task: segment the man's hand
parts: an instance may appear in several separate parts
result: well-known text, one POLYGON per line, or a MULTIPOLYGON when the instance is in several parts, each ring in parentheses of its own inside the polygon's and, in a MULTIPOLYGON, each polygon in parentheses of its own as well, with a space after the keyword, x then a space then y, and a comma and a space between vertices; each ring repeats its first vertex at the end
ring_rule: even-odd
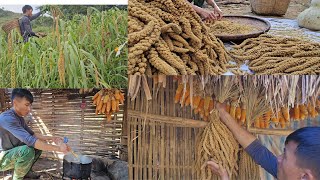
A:
MULTIPOLYGON (((219 112, 219 116, 220 116, 224 115, 229 114, 226 110, 227 108, 225 103, 222 103, 216 102, 216 108, 219 112)), ((225 119, 223 118, 220 119, 224 122, 225 119)))
POLYGON ((58 145, 59 143, 63 143, 63 141, 64 141, 62 137, 52 137, 52 139, 51 139, 54 143, 58 145))
POLYGON ((42 37, 40 33, 35 33, 38 38, 42 37))
POLYGON ((226 110, 226 105, 217 102, 216 104, 216 108, 219 112, 220 119, 228 128, 232 133, 237 140, 244 149, 249 145, 255 140, 256 140, 256 137, 243 128, 237 123, 235 119, 231 117, 231 116, 226 110))
POLYGON ((58 143, 56 142, 60 139, 63 143, 63 138, 62 137, 54 136, 45 136, 39 133, 35 133, 34 136, 39 139, 45 141, 52 141, 56 143, 57 145, 58 143))
POLYGON ((220 176, 221 180, 229 180, 229 177, 227 172, 226 169, 225 169, 221 166, 219 166, 212 158, 210 162, 209 160, 207 163, 208 167, 212 170, 213 173, 219 176, 220 176))
POLYGON ((54 151, 66 153, 70 151, 71 149, 67 144, 61 143, 57 145, 53 145, 49 144, 46 142, 39 139, 37 140, 36 141, 34 147, 37 149, 45 151, 54 151))
POLYGON ((223 14, 221 10, 215 2, 214 0, 207 0, 207 3, 214 8, 214 11, 213 11, 218 21, 219 20, 223 17, 223 14))
POLYGON ((202 19, 207 20, 216 20, 217 18, 214 11, 210 11, 205 9, 201 9, 201 11, 199 13, 202 18, 202 19))
POLYGON ((214 5, 214 13, 219 21, 220 20, 221 20, 223 16, 223 14, 220 8, 216 5, 215 7, 214 5))
POLYGON ((227 109, 226 108, 226 107, 225 103, 221 104, 223 103, 216 102, 216 109, 220 111, 227 109))
POLYGON ((37 32, 36 34, 37 36, 42 38, 43 37, 47 36, 46 33, 41 32, 37 32))
POLYGON ((61 145, 59 147, 59 151, 65 154, 68 153, 71 149, 67 144, 63 143, 61 143, 61 145))

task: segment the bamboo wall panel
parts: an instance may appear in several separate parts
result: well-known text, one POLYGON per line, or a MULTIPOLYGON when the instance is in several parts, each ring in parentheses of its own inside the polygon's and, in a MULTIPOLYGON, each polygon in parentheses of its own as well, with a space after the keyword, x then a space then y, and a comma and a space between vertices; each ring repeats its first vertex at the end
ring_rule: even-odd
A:
POLYGON ((3 110, 4 112, 10 105, 10 97, 8 96, 7 89, 0 89, 0 114, 3 110))
MULTIPOLYGON (((177 127, 177 125, 170 123, 161 122, 161 119, 157 120, 157 116, 147 118, 143 117, 146 112, 150 114, 167 116, 172 117, 180 117, 183 119, 197 119, 198 117, 193 115, 190 108, 181 108, 179 104, 174 104, 174 98, 176 86, 176 83, 172 83, 172 77, 168 77, 166 88, 159 88, 157 93, 152 93, 153 99, 147 103, 142 89, 136 99, 133 101, 128 100, 128 128, 127 132, 128 140, 128 153, 129 175, 129 179, 197 179, 194 169, 195 157, 196 136, 199 132, 199 128, 181 127, 177 127), (132 112, 140 112, 142 113, 140 117, 132 112)), ((150 79, 148 79, 150 89, 156 89, 152 83, 150 79)))

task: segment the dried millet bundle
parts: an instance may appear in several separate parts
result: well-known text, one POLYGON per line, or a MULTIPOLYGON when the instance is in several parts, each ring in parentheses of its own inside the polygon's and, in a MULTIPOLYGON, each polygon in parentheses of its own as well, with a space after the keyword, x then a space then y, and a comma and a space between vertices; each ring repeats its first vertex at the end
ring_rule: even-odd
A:
POLYGON ((133 0, 129 2, 129 31, 129 55, 128 74, 145 74, 141 72, 148 72, 144 69, 141 69, 136 62, 142 55, 147 58, 147 67, 152 69, 147 71, 156 73, 160 72, 168 75, 183 74, 210 74, 215 75, 222 74, 227 71, 226 66, 230 58, 222 42, 218 39, 210 34, 206 26, 198 15, 188 3, 183 0, 153 0, 149 1, 141 0, 133 0), (157 59, 155 55, 159 56, 157 59))
POLYGON ((235 49, 229 52, 230 56, 234 58, 239 64, 249 60, 248 67, 257 74, 295 74, 299 75, 308 74, 318 74, 320 70, 320 43, 310 42, 304 41, 297 38, 279 37, 265 34, 260 36, 256 38, 251 38, 244 41, 241 44, 233 46, 235 49))
POLYGON ((247 179, 254 180, 258 180, 262 179, 260 177, 259 165, 257 165, 249 155, 243 150, 240 151, 239 170, 239 174, 238 179, 241 180, 249 180, 247 179))
POLYGON ((209 122, 207 126, 204 130, 199 136, 199 138, 196 150, 196 159, 197 159, 196 163, 197 177, 200 179, 211 179, 213 175, 210 169, 207 167, 206 162, 211 159, 215 159, 213 160, 228 171, 229 177, 237 177, 238 165, 237 163, 238 159, 239 145, 233 136, 230 130, 221 122, 219 118, 218 111, 214 110, 210 116, 209 122))

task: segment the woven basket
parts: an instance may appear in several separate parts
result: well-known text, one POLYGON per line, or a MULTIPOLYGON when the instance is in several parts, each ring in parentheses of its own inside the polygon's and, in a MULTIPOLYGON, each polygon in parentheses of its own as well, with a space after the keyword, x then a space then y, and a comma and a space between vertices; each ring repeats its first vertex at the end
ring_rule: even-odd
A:
POLYGON ((250 0, 251 7, 252 11, 253 12, 260 15, 285 15, 286 12, 289 6, 290 0, 250 0))
POLYGON ((8 22, 3 25, 2 28, 7 34, 11 32, 12 30, 16 28, 20 29, 19 20, 20 19, 16 18, 15 19, 8 22))

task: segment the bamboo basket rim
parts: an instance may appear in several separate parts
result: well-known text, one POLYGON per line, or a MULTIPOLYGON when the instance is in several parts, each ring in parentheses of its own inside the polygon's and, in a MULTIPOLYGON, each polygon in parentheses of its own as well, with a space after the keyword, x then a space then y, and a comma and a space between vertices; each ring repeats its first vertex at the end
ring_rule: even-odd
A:
POLYGON ((19 18, 14 18, 14 19, 7 22, 3 25, 2 26, 2 30, 6 32, 4 33, 8 33, 7 34, 11 32, 13 29, 18 28, 20 29, 19 20, 19 18))
POLYGON ((273 0, 274 1, 266 0, 250 0, 250 2, 251 10, 255 13, 263 15, 284 15, 287 11, 291 0, 273 0), (283 2, 279 4, 280 1, 283 2), (266 3, 267 2, 269 3, 266 3))

